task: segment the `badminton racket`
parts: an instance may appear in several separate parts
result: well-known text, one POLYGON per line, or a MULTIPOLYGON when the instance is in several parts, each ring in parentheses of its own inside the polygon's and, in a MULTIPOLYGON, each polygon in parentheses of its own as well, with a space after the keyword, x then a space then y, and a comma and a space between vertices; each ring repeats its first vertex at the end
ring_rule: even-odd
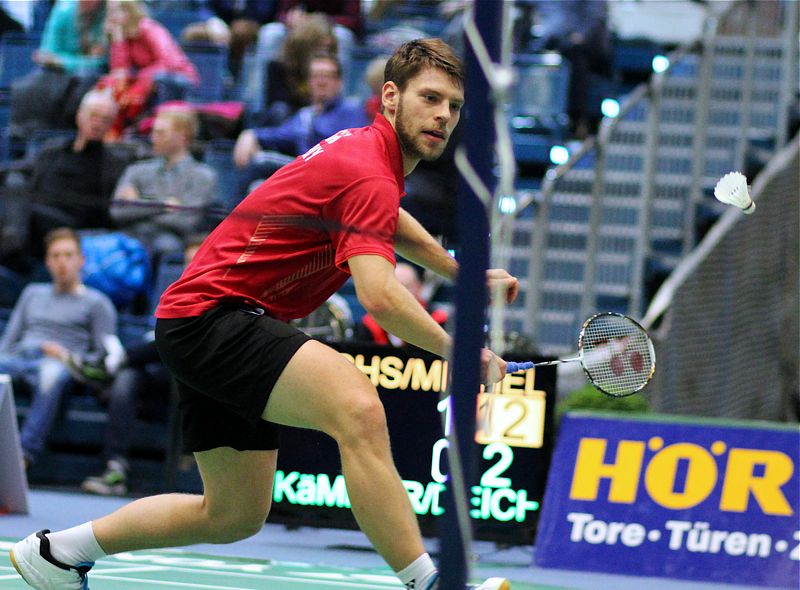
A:
POLYGON ((593 315, 586 320, 581 328, 578 343, 578 355, 573 357, 541 362, 508 362, 506 372, 512 373, 537 367, 573 362, 580 362, 588 379, 593 386, 604 394, 615 397, 624 397, 641 391, 651 379, 655 370, 655 354, 652 342, 644 328, 634 320, 622 314, 611 312, 604 312, 593 315))

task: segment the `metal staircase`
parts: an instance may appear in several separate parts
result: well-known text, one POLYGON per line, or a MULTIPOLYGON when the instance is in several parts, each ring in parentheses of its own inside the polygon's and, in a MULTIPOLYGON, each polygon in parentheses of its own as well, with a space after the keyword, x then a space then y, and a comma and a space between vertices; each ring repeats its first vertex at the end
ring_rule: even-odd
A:
POLYGON ((546 354, 571 353, 581 324, 587 315, 602 310, 614 310, 640 318, 646 305, 648 283, 655 275, 666 276, 696 244, 698 225, 719 215, 723 207, 710 196, 717 180, 728 171, 746 168, 748 151, 753 145, 768 155, 785 143, 788 106, 797 69, 797 3, 784 4, 783 25, 767 35, 762 20, 772 13, 745 2, 733 4, 724 14, 709 13, 702 42, 680 48, 669 56, 669 65, 633 92, 623 104, 618 118, 604 120, 597 138, 589 139, 565 165, 549 170, 535 199, 535 216, 528 211, 516 219, 509 264, 523 280, 520 301, 506 311, 506 330, 532 334, 539 349, 546 354), (737 17, 744 27, 735 27, 737 17))

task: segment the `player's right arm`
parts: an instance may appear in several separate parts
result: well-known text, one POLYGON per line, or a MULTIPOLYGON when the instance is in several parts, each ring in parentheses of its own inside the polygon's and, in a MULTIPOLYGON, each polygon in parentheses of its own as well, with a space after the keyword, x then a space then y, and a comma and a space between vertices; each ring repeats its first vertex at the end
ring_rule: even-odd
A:
POLYGON ((354 281, 357 296, 360 303, 382 328, 407 342, 441 356, 446 357, 449 353, 452 342, 446 331, 427 313, 416 299, 396 278, 393 265, 386 258, 376 255, 356 255, 348 259, 349 268, 354 281))

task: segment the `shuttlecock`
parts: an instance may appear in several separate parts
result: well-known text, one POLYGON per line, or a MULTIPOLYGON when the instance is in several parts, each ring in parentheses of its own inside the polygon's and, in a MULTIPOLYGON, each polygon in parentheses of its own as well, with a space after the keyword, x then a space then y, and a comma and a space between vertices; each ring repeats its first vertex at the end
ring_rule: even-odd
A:
POLYGON ((741 209, 745 214, 752 214, 755 210, 756 206, 750 196, 746 177, 741 173, 737 171, 726 174, 719 180, 714 189, 714 196, 720 201, 727 204, 733 205, 741 209))

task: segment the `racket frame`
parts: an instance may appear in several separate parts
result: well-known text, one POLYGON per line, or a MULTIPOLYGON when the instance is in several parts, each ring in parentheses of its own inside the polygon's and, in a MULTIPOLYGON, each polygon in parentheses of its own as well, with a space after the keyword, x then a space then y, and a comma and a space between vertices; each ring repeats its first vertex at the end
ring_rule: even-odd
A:
POLYGON ((623 314, 616 312, 599 312, 589 317, 583 322, 578 339, 578 356, 547 361, 516 363, 512 365, 512 372, 538 367, 574 362, 580 362, 582 369, 591 385, 600 392, 611 397, 626 397, 639 392, 648 384, 654 375, 656 364, 655 350, 651 339, 646 330, 635 320, 623 314), (599 318, 613 316, 621 318, 631 323, 640 330, 645 337, 649 351, 651 361, 649 373, 640 386, 632 391, 621 394, 609 392, 596 383, 586 366, 583 351, 587 328, 592 322, 599 318))

